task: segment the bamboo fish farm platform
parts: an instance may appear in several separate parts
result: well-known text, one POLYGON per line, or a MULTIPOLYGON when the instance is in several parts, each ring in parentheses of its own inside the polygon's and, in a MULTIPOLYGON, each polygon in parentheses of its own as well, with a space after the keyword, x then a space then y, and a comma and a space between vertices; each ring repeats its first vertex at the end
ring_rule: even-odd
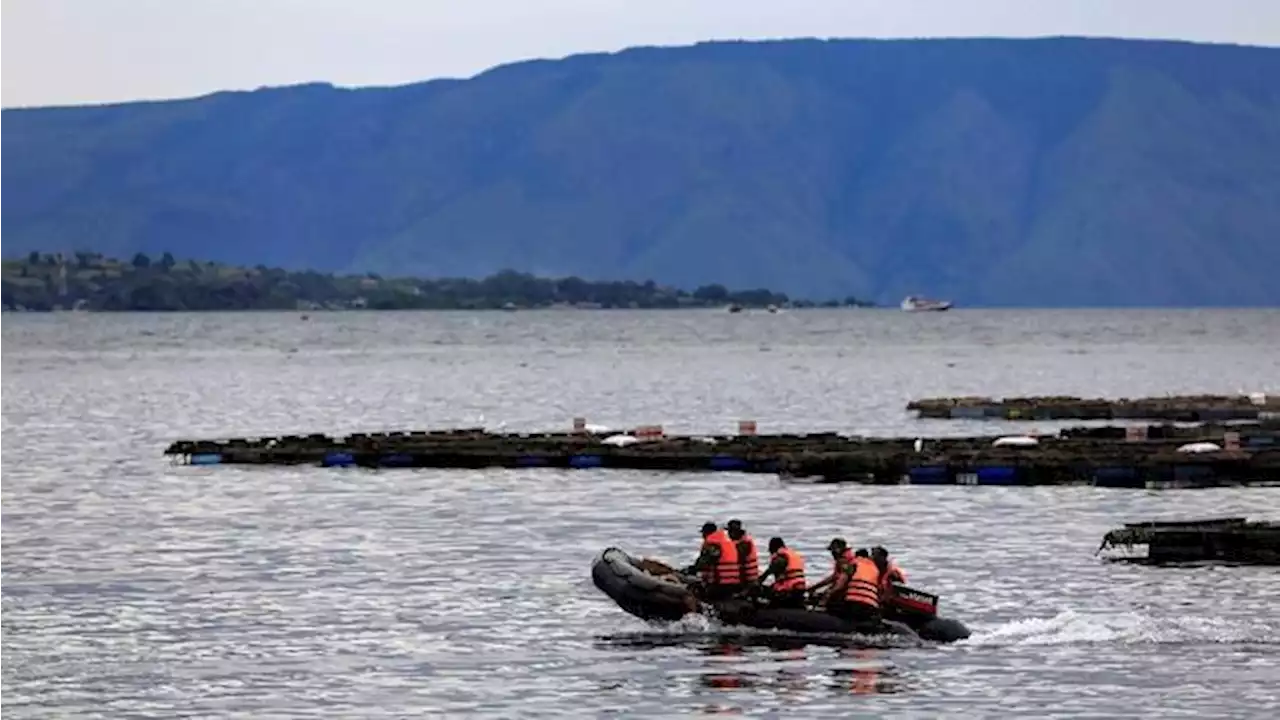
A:
POLYGON ((1147 546, 1147 554, 1124 554, 1107 558, 1111 560, 1157 565, 1196 562, 1223 562, 1241 564, 1280 565, 1280 524, 1269 522, 1250 522, 1245 518, 1223 518, 1207 520, 1173 521, 1130 523, 1105 535, 1098 551, 1116 548, 1131 549, 1135 546, 1147 546))
POLYGON ((1156 397, 1132 399, 1090 399, 1066 396, 1030 397, 996 399, 985 397, 927 398, 909 402, 906 408, 923 418, 942 419, 1065 420, 1111 420, 1132 419, 1183 422, 1219 422, 1235 420, 1255 420, 1280 419, 1280 398, 1259 393, 1249 395, 1231 396, 1204 395, 1156 397))
POLYGON ((753 422, 742 433, 722 436, 666 436, 658 426, 643 426, 626 435, 588 433, 498 434, 479 429, 361 434, 333 437, 321 434, 223 440, 186 440, 174 442, 164 453, 192 465, 315 465, 329 467, 408 468, 601 468, 667 471, 723 471, 776 474, 790 481, 942 485, 1088 485, 1125 488, 1203 487, 1280 483, 1280 431, 1270 424, 1088 428, 1069 429, 1048 437, 888 438, 847 437, 832 433, 797 435, 755 435, 753 422))

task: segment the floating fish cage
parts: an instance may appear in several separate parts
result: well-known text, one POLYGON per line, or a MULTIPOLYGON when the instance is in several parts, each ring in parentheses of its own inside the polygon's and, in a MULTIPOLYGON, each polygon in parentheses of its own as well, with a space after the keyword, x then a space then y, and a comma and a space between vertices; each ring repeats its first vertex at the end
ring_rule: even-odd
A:
POLYGON ((1216 519, 1130 523, 1105 535, 1097 553, 1111 550, 1106 559, 1155 565, 1211 562, 1241 564, 1280 565, 1280 523, 1257 521, 1251 522, 1242 517, 1216 519))
POLYGON ((737 435, 676 436, 666 434, 660 425, 644 425, 625 432, 587 431, 584 422, 575 422, 573 432, 500 434, 477 428, 405 432, 357 433, 338 438, 322 434, 219 440, 180 440, 164 451, 180 463, 195 465, 303 465, 376 468, 543 468, 760 473, 778 475, 790 482, 885 484, 1024 486, 1029 485, 1087 485, 1122 488, 1187 488, 1280 483, 1280 449, 1273 443, 1280 432, 1258 427, 1226 430, 1224 426, 1104 435, 1094 432, 957 438, 884 438, 848 437, 833 433, 759 435, 754 421, 742 421, 737 435))
POLYGON ((1236 396, 1206 395, 1108 399, 1065 396, 1038 396, 995 399, 988 397, 948 397, 919 399, 909 402, 906 409, 924 418, 977 420, 984 419, 1043 421, 1064 420, 1158 420, 1180 422, 1223 422, 1239 420, 1280 420, 1280 398, 1261 393, 1236 396))

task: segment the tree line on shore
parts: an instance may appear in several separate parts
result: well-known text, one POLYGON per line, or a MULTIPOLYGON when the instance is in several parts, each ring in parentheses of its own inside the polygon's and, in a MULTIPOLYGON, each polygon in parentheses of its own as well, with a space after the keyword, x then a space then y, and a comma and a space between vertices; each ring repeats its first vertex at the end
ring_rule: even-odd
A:
POLYGON ((791 300, 786 294, 763 289, 730 290, 719 284, 704 285, 692 291, 660 285, 652 281, 591 281, 576 277, 545 278, 506 269, 482 279, 386 277, 377 274, 343 275, 256 266, 251 268, 194 260, 178 260, 166 251, 158 260, 140 252, 127 262, 92 252, 58 253, 31 253, 27 257, 3 261, 3 306, 5 310, 184 311, 363 309, 513 309, 559 307, 608 308, 764 307, 865 306, 871 304, 852 297, 821 302, 791 300))

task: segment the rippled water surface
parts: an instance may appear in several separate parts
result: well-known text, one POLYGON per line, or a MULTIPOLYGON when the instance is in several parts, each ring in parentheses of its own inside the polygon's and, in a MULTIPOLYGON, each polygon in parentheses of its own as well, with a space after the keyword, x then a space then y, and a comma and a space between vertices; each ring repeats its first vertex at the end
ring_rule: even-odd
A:
POLYGON ((1102 563, 1092 555, 1106 529, 1136 519, 1236 514, 1280 519, 1280 488, 1179 491, 965 487, 936 488, 785 485, 772 476, 604 471, 458 471, 196 468, 171 466, 159 453, 175 437, 485 425, 510 429, 564 428, 578 414, 602 424, 662 423, 671 431, 729 431, 739 418, 757 419, 762 431, 831 430, 879 434, 997 432, 998 425, 914 421, 901 408, 910 397, 938 394, 1142 394, 1280 389, 1280 313, 1269 311, 1157 312, 970 312, 916 316, 892 311, 813 311, 767 315, 691 311, 490 313, 280 314, 4 316, 3 324, 3 692, 5 717, 659 717, 708 712, 777 717, 911 716, 1274 717, 1280 705, 1280 573, 1271 568, 1154 569, 1102 563), (608 545, 684 563, 696 552, 698 525, 740 516, 760 539, 780 533, 822 569, 821 548, 833 534, 890 546, 917 586, 942 594, 942 609, 976 629, 972 639, 947 647, 837 647, 710 626, 651 627, 625 614, 591 585, 588 564, 608 545))

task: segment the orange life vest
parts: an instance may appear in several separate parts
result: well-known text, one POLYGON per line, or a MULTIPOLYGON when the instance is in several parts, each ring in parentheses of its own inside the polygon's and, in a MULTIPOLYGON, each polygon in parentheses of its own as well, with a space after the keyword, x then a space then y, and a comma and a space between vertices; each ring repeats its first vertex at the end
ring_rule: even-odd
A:
POLYGON ((760 572, 755 541, 750 535, 745 533, 737 542, 737 547, 741 566, 741 575, 744 582, 754 582, 759 578, 760 572))
POLYGON ((773 554, 772 558, 775 559, 780 557, 786 559, 786 565, 784 571, 774 582, 772 587, 775 592, 783 592, 804 590, 806 586, 804 570, 804 561, 801 555, 789 548, 783 547, 778 552, 773 554))
POLYGON ((879 610, 880 605, 880 573, 874 561, 865 557, 855 557, 852 563, 845 566, 844 572, 848 577, 844 597, 845 602, 864 604, 879 610))
POLYGON ((709 544, 713 544, 719 547, 720 553, 716 566, 702 570, 701 575, 703 582, 708 585, 741 585, 741 569, 736 544, 731 540, 723 529, 719 529, 704 539, 704 547, 709 544))
POLYGON ((904 584, 907 582, 905 573, 892 561, 888 561, 885 573, 883 573, 880 582, 882 593, 891 593, 893 583, 904 584))

